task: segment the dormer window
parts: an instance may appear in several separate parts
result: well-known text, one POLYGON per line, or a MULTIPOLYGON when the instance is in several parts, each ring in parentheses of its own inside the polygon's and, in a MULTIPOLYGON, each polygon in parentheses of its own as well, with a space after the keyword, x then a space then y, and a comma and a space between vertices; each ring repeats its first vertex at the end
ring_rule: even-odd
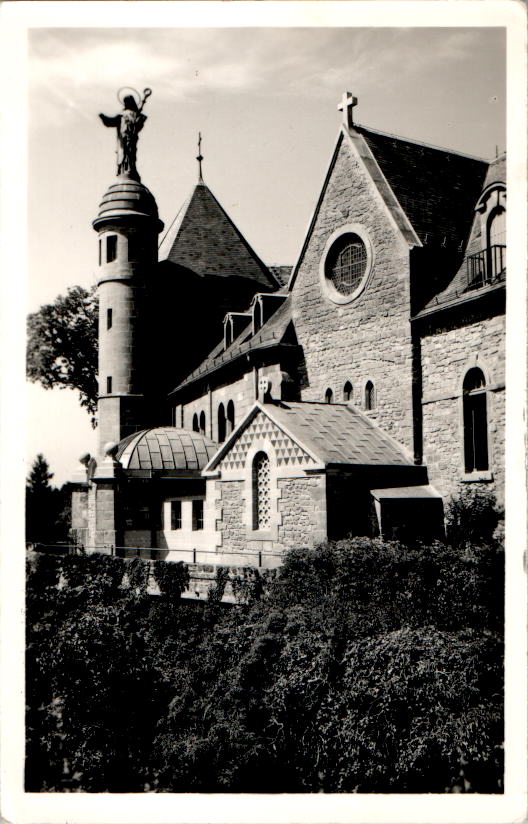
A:
POLYGON ((485 189, 478 202, 476 210, 480 215, 480 231, 482 247, 479 251, 468 256, 466 260, 467 264, 467 279, 469 288, 478 288, 504 279, 506 271, 506 191, 504 183, 494 183, 485 189))

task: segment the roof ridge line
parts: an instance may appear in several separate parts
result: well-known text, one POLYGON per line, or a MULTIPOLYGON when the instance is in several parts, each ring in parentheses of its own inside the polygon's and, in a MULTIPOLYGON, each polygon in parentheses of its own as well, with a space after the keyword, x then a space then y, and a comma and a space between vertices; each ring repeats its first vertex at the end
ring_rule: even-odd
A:
POLYGON ((358 123, 354 123, 353 128, 357 130, 362 130, 383 136, 407 142, 416 145, 452 154, 470 159, 479 161, 490 165, 496 158, 489 160, 485 158, 434 144, 400 135, 364 126, 358 123))

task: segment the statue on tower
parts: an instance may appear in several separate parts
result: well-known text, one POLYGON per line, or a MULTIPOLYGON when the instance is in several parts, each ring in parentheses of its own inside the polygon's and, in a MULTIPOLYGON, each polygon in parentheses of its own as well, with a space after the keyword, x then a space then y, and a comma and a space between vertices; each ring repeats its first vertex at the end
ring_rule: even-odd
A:
POLYGON ((105 126, 116 128, 117 142, 117 176, 123 175, 139 181, 140 178, 136 168, 136 159, 138 135, 142 128, 147 117, 141 113, 145 103, 152 92, 150 88, 145 88, 141 99, 139 93, 132 89, 121 89, 117 96, 123 107, 123 112, 112 117, 103 114, 99 115, 105 126), (126 91, 131 93, 122 95, 126 91))

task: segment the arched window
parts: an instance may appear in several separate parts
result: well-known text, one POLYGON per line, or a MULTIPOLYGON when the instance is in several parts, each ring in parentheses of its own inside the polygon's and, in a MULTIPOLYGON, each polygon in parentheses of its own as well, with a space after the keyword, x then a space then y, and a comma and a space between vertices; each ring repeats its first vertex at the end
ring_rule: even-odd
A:
POLYGON ((205 435, 206 427, 206 418, 205 413, 203 410, 200 414, 199 423, 199 430, 202 435, 205 435))
POLYGON ((325 402, 329 404, 333 403, 333 392, 331 388, 327 388, 326 392, 325 393, 325 402))
POLYGON ((375 388, 373 382, 369 380, 365 386, 365 410, 371 410, 375 409, 376 403, 375 392, 375 388))
POLYGON ((344 386, 343 391, 343 400, 347 402, 351 401, 352 399, 353 388, 351 382, 347 381, 344 386))
POLYGON ((481 369, 473 367, 466 374, 463 385, 463 416, 464 438, 464 460, 466 473, 477 471, 485 471, 489 469, 488 446, 487 400, 484 375, 481 369))
POLYGON ((506 212, 504 208, 499 205, 492 210, 487 221, 486 226, 487 266, 487 281, 492 280, 500 276, 505 270, 506 263, 505 258, 506 230, 506 212))
POLYGON ((193 416, 192 427, 193 431, 198 432, 200 431, 200 429, 197 412, 193 416))
POLYGON ((261 451, 256 454, 253 463, 253 527, 255 530, 262 529, 266 529, 270 526, 271 516, 271 504, 270 499, 271 481, 270 460, 266 453, 261 451))
POLYGON ((234 429, 235 425, 235 411, 234 404, 231 399, 227 405, 227 434, 231 434, 234 429))
POLYGON ((218 426, 218 442, 222 442, 225 441, 226 433, 226 420, 225 411, 223 403, 219 404, 217 416, 218 426))

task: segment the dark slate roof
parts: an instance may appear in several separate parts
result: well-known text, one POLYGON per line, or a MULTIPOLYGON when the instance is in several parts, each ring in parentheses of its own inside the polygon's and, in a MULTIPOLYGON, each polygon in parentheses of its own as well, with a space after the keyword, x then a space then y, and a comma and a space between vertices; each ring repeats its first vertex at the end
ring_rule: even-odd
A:
POLYGON ((237 277, 248 278, 261 286, 274 289, 280 285, 250 246, 206 185, 200 181, 194 189, 190 197, 181 209, 162 241, 159 250, 159 261, 167 260, 190 269, 200 276, 237 277))
POLYGON ((220 367, 251 351, 270 347, 281 343, 287 328, 291 320, 291 300, 289 295, 257 333, 253 335, 251 320, 228 348, 224 349, 223 341, 219 342, 206 359, 172 391, 176 392, 208 374, 213 372, 220 367))
POLYGON ((276 401, 264 404, 256 403, 250 413, 219 450, 207 468, 207 473, 215 469, 256 416, 261 413, 267 416, 289 437, 308 453, 322 466, 332 465, 392 467, 415 466, 412 458, 402 447, 359 410, 348 404, 330 404, 319 402, 294 402, 276 401))
POLYGON ((458 249, 465 247, 472 224, 475 205, 483 186, 489 164, 483 160, 381 133, 357 125, 354 130, 362 135, 399 202, 424 246, 431 245, 447 246, 458 249))
POLYGON ((264 409, 277 424, 284 427, 293 437, 306 447, 320 460, 326 464, 369 465, 389 466, 414 465, 413 460, 405 453, 404 449, 378 427, 363 413, 349 404, 330 404, 319 402, 280 402, 280 404, 265 405, 264 409))
POLYGON ((268 268, 274 276, 283 287, 286 286, 289 280, 293 267, 292 265, 270 265, 268 268))
MULTIPOLYGON (((482 287, 477 290, 468 286, 467 267, 466 257, 465 256, 460 267, 446 288, 428 302, 420 314, 429 312, 439 307, 447 306, 454 302, 463 301, 475 296, 480 296, 486 291, 504 287, 505 273, 491 285, 482 287)), ((476 253, 482 251, 485 241, 476 230, 478 225, 479 219, 475 212, 475 208, 481 192, 495 183, 506 182, 506 155, 504 154, 489 163, 486 176, 473 204, 472 215, 472 231, 468 233, 467 244, 465 248, 466 256, 476 253)))
POLYGON ((116 458, 125 470, 202 470, 218 449, 218 445, 209 439, 197 432, 171 427, 165 427, 140 431, 120 441, 116 454, 116 458))

